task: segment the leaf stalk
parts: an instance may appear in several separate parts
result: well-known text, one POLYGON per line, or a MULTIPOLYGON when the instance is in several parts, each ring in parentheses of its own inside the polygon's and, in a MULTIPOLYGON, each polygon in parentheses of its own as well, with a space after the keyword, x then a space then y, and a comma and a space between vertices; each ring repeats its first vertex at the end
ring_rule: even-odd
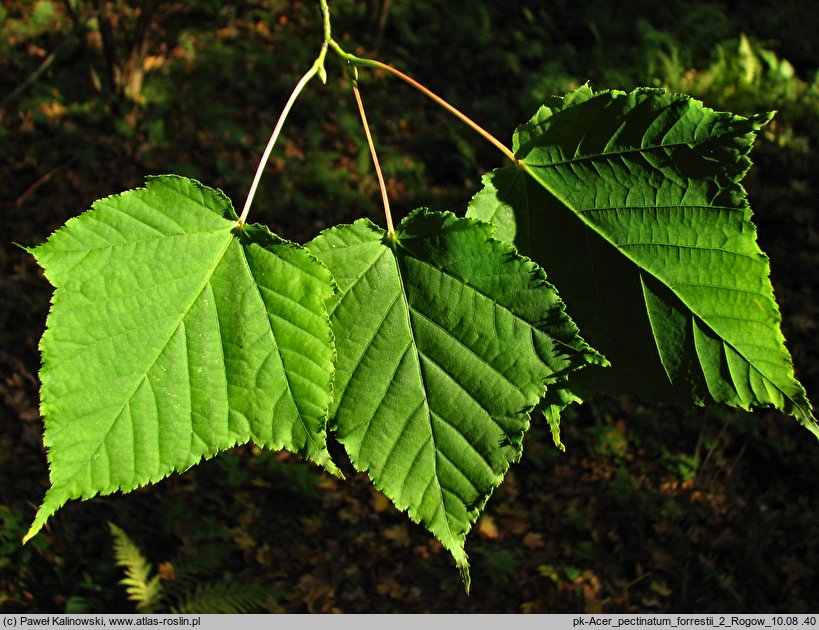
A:
POLYGON ((394 227, 390 209, 389 200, 385 183, 367 120, 363 103, 356 81, 351 82, 361 118, 365 134, 369 147, 379 184, 386 219, 387 229, 390 238, 394 238, 394 227))
MULTIPOLYGON (((324 40, 321 46, 319 54, 310 68, 297 83, 282 111, 261 158, 241 214, 237 222, 241 228, 245 223, 263 172, 290 110, 307 83, 317 74, 324 84, 327 78, 325 67, 326 52, 331 49, 349 64, 353 71, 360 66, 380 69, 397 77, 429 98, 468 126, 495 147, 514 164, 520 165, 513 152, 488 131, 465 114, 428 88, 408 75, 394 67, 374 59, 364 58, 348 53, 332 38, 329 7, 327 0, 319 0, 322 18, 324 40)), ((385 185, 357 86, 355 71, 352 75, 353 89, 358 105, 381 190, 389 234, 393 236, 394 232, 385 185)))
POLYGON ((258 166, 241 214, 238 220, 238 225, 242 227, 245 223, 263 172, 282 129, 285 121, 293 105, 308 82, 318 73, 322 80, 326 80, 326 74, 324 68, 324 63, 328 47, 326 42, 321 45, 320 53, 310 68, 301 78, 293 90, 281 113, 263 154, 258 166))
POLYGON ((408 75, 388 64, 372 59, 358 57, 343 50, 335 40, 331 39, 325 41, 332 50, 342 58, 355 66, 378 68, 392 74, 423 94, 460 120, 503 153, 514 165, 519 162, 511 150, 488 131, 451 104, 428 88, 408 75))

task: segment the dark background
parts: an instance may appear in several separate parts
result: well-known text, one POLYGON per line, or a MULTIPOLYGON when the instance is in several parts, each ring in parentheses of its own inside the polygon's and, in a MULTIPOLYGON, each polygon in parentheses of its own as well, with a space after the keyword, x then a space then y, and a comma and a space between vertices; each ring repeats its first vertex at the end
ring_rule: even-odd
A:
MULTIPOLYGON (((648 406, 633 398, 597 399, 566 413, 563 426, 564 455, 555 449, 540 417, 535 415, 523 452, 466 542, 473 566, 473 595, 466 597, 450 557, 430 535, 397 511, 333 448, 349 479, 341 483, 292 455, 240 447, 147 489, 67 505, 32 542, 19 545, 49 482, 37 393, 38 351, 51 291, 32 258, 13 244, 34 245, 100 197, 140 185, 145 174, 175 172, 223 189, 240 209, 263 148, 291 88, 316 56, 322 38, 318 1, 2 0, 0 9, 0 609, 10 612, 133 612, 115 565, 108 520, 122 528, 161 578, 164 596, 155 609, 209 610, 218 605, 264 612, 709 612, 806 612, 819 610, 819 443, 782 413, 648 406)), ((749 2, 434 0, 411 2, 331 1, 334 35, 349 52, 378 58, 412 74, 506 141, 544 99, 590 81, 595 89, 652 85, 693 94, 710 106, 745 113, 779 110, 752 152, 755 165, 746 181, 798 375, 813 400, 819 399, 817 323, 819 93, 816 1, 749 2)), ((325 227, 366 215, 383 224, 375 178, 343 67, 330 55, 328 85, 311 82, 290 116, 262 183, 250 218, 288 238, 305 243, 325 227)), ((485 171, 502 165, 502 156, 463 125, 392 77, 363 69, 360 81, 397 218, 419 205, 462 213, 485 171)))

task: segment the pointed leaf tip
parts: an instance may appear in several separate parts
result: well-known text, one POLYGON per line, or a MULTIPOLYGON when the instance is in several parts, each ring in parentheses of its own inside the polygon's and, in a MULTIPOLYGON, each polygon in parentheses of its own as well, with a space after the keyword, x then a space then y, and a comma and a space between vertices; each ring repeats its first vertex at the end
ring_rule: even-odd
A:
POLYGON ((52 486, 47 491, 42 503, 38 509, 33 522, 22 540, 22 544, 25 544, 39 533, 49 518, 55 514, 67 501, 69 497, 52 486))
POLYGON ((465 554, 462 560, 456 560, 456 566, 458 569, 464 588, 466 595, 470 595, 471 585, 471 577, 469 564, 465 554))

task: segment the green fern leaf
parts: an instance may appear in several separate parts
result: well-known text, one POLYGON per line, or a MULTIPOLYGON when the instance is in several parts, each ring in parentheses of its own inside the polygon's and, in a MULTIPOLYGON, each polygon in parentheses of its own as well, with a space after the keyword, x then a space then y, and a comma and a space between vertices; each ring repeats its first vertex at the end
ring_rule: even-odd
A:
POLYGON ((235 553, 235 549, 216 540, 209 540, 188 550, 185 554, 178 556, 171 561, 174 579, 167 582, 165 587, 169 598, 178 597, 208 577, 218 573, 228 560, 231 553, 235 553))
POLYGON ((172 612, 182 614, 240 614, 258 612, 268 597, 269 591, 258 586, 240 581, 223 580, 221 581, 201 584, 181 597, 179 602, 170 608, 172 612))
POLYGON ((109 522, 109 528, 112 534, 114 555, 116 564, 125 569, 125 577, 118 582, 125 587, 130 600, 135 602, 137 610, 141 612, 151 612, 156 610, 161 603, 163 595, 163 587, 158 575, 151 576, 153 568, 137 546, 122 529, 109 522))

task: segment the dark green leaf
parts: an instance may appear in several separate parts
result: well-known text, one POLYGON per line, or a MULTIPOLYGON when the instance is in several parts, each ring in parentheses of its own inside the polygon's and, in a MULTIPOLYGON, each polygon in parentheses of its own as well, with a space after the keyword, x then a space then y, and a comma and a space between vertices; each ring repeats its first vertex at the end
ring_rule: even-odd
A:
POLYGON ((587 396, 599 391, 636 393, 648 400, 671 400, 684 404, 718 402, 746 409, 769 405, 792 415, 819 436, 819 431, 803 388, 796 379, 780 328, 780 317, 769 278, 769 261, 756 244, 756 231, 741 180, 751 163, 747 156, 757 131, 771 118, 768 114, 749 118, 712 111, 691 98, 655 90, 593 93, 586 86, 541 110, 515 133, 514 148, 521 165, 497 170, 484 178, 485 188, 472 200, 468 215, 498 223, 498 234, 544 266, 588 340, 611 360, 611 369, 593 368, 573 376, 553 410, 576 395, 587 396))

